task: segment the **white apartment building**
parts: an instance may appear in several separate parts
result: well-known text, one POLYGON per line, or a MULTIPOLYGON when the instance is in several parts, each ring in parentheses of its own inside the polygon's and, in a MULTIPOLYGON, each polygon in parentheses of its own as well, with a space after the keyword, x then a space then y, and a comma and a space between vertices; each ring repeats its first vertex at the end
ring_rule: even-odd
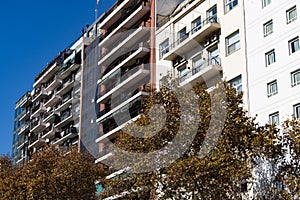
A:
POLYGON ((205 81, 200 77, 205 77, 204 79, 208 79, 213 76, 216 71, 219 71, 225 80, 229 81, 239 91, 244 91, 244 99, 246 109, 248 104, 246 59, 245 42, 244 13, 244 6, 242 1, 234 0, 229 1, 217 0, 208 1, 198 0, 185 0, 176 7, 172 6, 168 13, 164 8, 161 14, 159 8, 165 6, 157 4, 157 28, 156 32, 157 64, 157 85, 159 80, 169 72, 175 77, 179 78, 180 84, 200 82, 205 81))
POLYGON ((278 124, 294 114, 298 119, 300 115, 300 53, 299 49, 300 21, 297 16, 300 8, 300 0, 288 0, 284 1, 272 0, 260 0, 258 1, 245 1, 246 12, 245 12, 247 51, 249 86, 250 115, 253 116, 257 115, 257 121, 263 123, 268 122, 278 124))

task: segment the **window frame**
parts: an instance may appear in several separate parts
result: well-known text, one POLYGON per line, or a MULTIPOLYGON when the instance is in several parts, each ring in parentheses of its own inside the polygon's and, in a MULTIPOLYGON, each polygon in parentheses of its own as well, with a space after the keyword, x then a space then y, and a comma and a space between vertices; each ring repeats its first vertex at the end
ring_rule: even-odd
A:
POLYGON ((290 8, 291 9, 286 10, 286 20, 287 24, 289 24, 296 20, 297 18, 297 9, 296 5, 290 8), (290 13, 293 11, 295 11, 295 17, 291 19, 290 18, 290 13))
POLYGON ((265 52, 265 57, 266 67, 267 67, 275 63, 276 63, 276 56, 275 49, 273 49, 271 50, 266 53, 265 52), (273 55, 274 55, 273 58, 275 59, 271 59, 274 61, 272 62, 270 62, 269 57, 269 56, 273 55))
POLYGON ((297 82, 294 76, 297 74, 299 74, 300 77, 300 69, 298 69, 292 72, 291 73, 291 86, 294 87, 298 85, 300 85, 300 80, 298 81, 297 82))
POLYGON ((275 95, 278 94, 278 85, 277 80, 274 80, 268 83, 267 84, 267 96, 270 97, 275 95), (276 91, 272 91, 273 89, 273 87, 272 87, 275 83, 276 85, 276 91))
POLYGON ((159 53, 160 59, 162 59, 164 55, 168 53, 170 50, 170 41, 168 37, 167 39, 166 39, 162 42, 159 44, 159 53), (168 45, 165 45, 166 44, 168 45))
POLYGON ((273 32, 273 20, 272 19, 270 20, 262 25, 264 26, 263 27, 264 37, 266 37, 272 34, 273 32), (268 26, 271 25, 271 30, 268 31, 268 26))
POLYGON ((181 29, 177 32, 177 39, 178 37, 177 41, 177 45, 178 45, 188 38, 188 35, 187 28, 185 27, 181 29))
POLYGON ((270 124, 274 124, 276 126, 280 125, 279 111, 278 113, 278 111, 269 115, 269 122, 270 124), (276 124, 276 122, 274 123, 273 117, 277 117, 278 118, 277 122, 278 121, 278 124, 276 124))
POLYGON ((294 115, 296 119, 300 119, 300 103, 297 104, 293 106, 294 115))
POLYGON ((237 6, 238 6, 238 0, 224 0, 224 5, 225 13, 228 13, 229 12, 237 6))
POLYGON ((195 33, 202 28, 202 20, 200 15, 199 17, 198 17, 191 22, 191 28, 192 26, 191 34, 194 34, 195 33), (196 26, 194 25, 196 24, 198 23, 195 23, 199 21, 201 23, 196 26))
POLYGON ((296 37, 288 41, 289 49, 289 54, 291 55, 300 50, 299 37, 299 36, 296 37), (295 45, 292 49, 292 44, 295 43, 296 43, 297 41, 298 45, 297 50, 295 47, 296 47, 295 45), (294 51, 293 50, 294 47, 294 51))
POLYGON ((264 8, 271 4, 272 2, 272 0, 262 0, 262 7, 264 8))
POLYGON ((243 91, 242 86, 242 76, 241 74, 233 78, 229 81, 228 82, 232 88, 234 88, 238 94, 242 92, 243 91), (241 90, 237 89, 240 88, 241 88, 241 90))
POLYGON ((240 45, 240 39, 239 30, 238 30, 234 32, 225 38, 226 50, 226 55, 228 56, 239 50, 241 48, 240 45), (234 41, 234 42, 229 44, 229 40, 234 37, 236 37, 234 36, 238 35, 238 40, 234 41), (235 46, 237 45, 238 47, 233 50, 229 52, 229 48, 234 45, 235 46))

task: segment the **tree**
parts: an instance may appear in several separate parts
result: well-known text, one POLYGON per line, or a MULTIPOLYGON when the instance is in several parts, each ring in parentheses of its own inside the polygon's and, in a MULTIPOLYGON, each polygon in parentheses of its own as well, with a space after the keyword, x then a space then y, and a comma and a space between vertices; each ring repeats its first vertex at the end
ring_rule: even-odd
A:
POLYGON ((258 165, 257 158, 274 159, 280 152, 281 147, 278 141, 278 132, 274 126, 260 126, 254 122, 253 118, 248 117, 242 106, 242 94, 238 94, 224 82, 218 83, 218 87, 209 93, 203 85, 196 85, 190 93, 183 88, 179 88, 170 81, 169 85, 157 92, 153 92, 144 102, 144 115, 136 122, 139 126, 128 126, 117 137, 113 144, 123 151, 113 149, 113 155, 105 161, 120 169, 129 163, 133 163, 129 174, 125 174, 106 181, 107 190, 101 194, 101 198, 116 195, 122 195, 126 199, 137 199, 148 196, 152 199, 158 198, 163 199, 240 199, 248 189, 247 183, 252 182, 252 170, 258 165), (140 155, 144 153, 150 154, 171 144, 175 142, 179 150, 169 148, 159 155, 147 158, 140 156, 129 157, 129 154, 122 154, 122 151, 140 155), (182 133, 181 140, 173 142, 181 127, 182 118, 188 118, 184 125, 189 128, 182 133), (135 173, 137 169, 145 168, 150 169, 154 165, 160 166, 161 163, 166 164, 153 170, 135 173), (191 133, 195 127, 197 132, 193 137, 193 142, 187 146, 191 133), (196 109, 190 110, 191 115, 184 112, 185 107, 190 105, 196 109), (153 112, 154 105, 162 105, 165 110, 157 109, 153 112), (192 97, 194 92, 197 96, 197 107, 192 97), (164 124, 162 127, 160 115, 165 117, 164 124), (188 147, 179 158, 182 147, 188 147), (203 157, 199 156, 199 152, 207 152, 203 157), (166 161, 167 157, 172 160, 172 164, 166 161), (138 137, 134 137, 131 133, 138 133, 138 137), (211 149, 205 144, 209 144, 214 147, 211 149), (221 128, 219 135, 214 134, 221 128), (220 95, 223 91, 225 98, 220 95), (213 104, 219 102, 218 106, 213 104))
POLYGON ((30 161, 19 167, 12 167, 8 158, 1 158, 0 191, 1 199, 50 199, 94 199, 96 198, 95 194, 96 194, 95 182, 103 177, 104 170, 99 166, 94 165, 94 160, 90 155, 78 153, 76 148, 68 152, 64 150, 53 147, 49 147, 33 155, 30 161), (4 161, 5 165, 1 165, 4 161))

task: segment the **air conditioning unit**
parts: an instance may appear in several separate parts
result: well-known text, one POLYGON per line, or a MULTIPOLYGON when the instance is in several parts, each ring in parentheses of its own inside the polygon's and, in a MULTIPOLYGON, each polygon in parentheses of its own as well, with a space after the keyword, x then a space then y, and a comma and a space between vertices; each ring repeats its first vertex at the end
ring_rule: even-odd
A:
POLYGON ((204 44, 204 47, 206 47, 210 44, 210 40, 208 39, 207 39, 204 44))

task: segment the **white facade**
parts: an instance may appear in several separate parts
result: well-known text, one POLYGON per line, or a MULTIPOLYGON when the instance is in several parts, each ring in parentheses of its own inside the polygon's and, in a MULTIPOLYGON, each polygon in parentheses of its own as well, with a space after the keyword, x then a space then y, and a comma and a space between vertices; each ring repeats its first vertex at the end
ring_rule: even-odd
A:
POLYGON ((253 116, 257 115, 257 122, 264 123, 271 121, 275 123, 281 122, 292 115, 295 111, 294 106, 300 103, 300 85, 297 85, 300 75, 292 72, 300 69, 300 54, 299 47, 300 21, 295 13, 299 12, 300 4, 299 0, 274 1, 267 1, 261 0, 259 1, 245 1, 246 30, 247 52, 249 84, 250 115, 253 116), (292 75, 296 80, 292 82, 292 75), (276 52, 270 55, 269 52, 276 52))
MULTIPOLYGON (((214 64, 213 58, 217 57, 218 65, 218 70, 222 71, 222 75, 225 80, 230 82, 239 79, 236 88, 240 86, 239 90, 244 90, 244 96, 245 108, 248 108, 247 78, 245 42, 244 17, 244 9, 243 2, 238 0, 230 1, 227 5, 224 0, 202 1, 183 1, 170 16, 165 16, 169 21, 157 29, 156 33, 157 65, 157 76, 156 80, 158 81, 169 72, 175 77, 183 78, 187 72, 187 82, 199 81, 199 76, 204 76, 207 71, 205 68, 205 63, 210 62, 214 64), (186 33, 193 32, 194 23, 200 16, 202 25, 197 36, 193 37, 194 34, 190 34, 182 43, 190 43, 185 46, 176 44, 180 39, 180 31, 186 27, 186 33), (181 69, 183 64, 179 62, 180 66, 175 64, 177 57, 173 54, 183 57, 187 67, 183 74, 181 69), (196 75, 194 72, 197 56, 202 57, 202 62, 204 66, 197 70, 196 75), (216 12, 214 10, 213 15, 216 16, 216 21, 212 21, 209 25, 207 20, 210 20, 212 12, 211 11, 215 6, 216 12), (163 44, 169 39, 168 47, 163 44), (165 51, 169 51, 164 56, 160 55, 165 53, 165 51), (175 43, 178 47, 173 47, 175 43)), ((158 15, 157 22, 159 24, 162 17, 158 15)))

